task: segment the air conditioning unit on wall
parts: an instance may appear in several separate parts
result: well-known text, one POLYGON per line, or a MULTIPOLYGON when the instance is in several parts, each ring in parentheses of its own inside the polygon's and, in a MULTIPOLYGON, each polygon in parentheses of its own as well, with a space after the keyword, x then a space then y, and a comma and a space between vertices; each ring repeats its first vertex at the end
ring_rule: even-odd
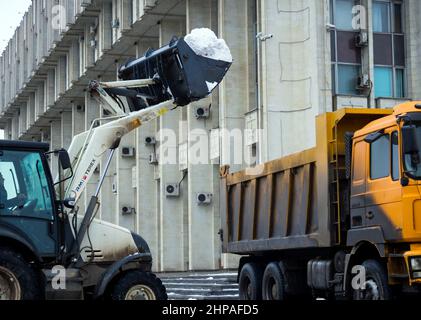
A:
POLYGON ((168 183, 170 184, 166 184, 165 191, 166 197, 179 197, 180 195, 180 191, 179 184, 177 183, 168 183))
POLYGON ((145 12, 146 11, 153 9, 157 4, 157 0, 143 0, 144 8, 145 12))
POLYGON ((206 205, 211 204, 213 196, 211 193, 202 192, 197 194, 197 204, 200 205, 206 205))
POLYGON ((368 46, 369 42, 368 32, 363 30, 362 31, 361 30, 357 36, 356 34, 355 41, 355 45, 360 48, 368 46))
POLYGON ((366 90, 371 88, 372 84, 370 78, 368 74, 364 74, 360 76, 359 75, 358 80, 357 89, 362 90, 366 90))

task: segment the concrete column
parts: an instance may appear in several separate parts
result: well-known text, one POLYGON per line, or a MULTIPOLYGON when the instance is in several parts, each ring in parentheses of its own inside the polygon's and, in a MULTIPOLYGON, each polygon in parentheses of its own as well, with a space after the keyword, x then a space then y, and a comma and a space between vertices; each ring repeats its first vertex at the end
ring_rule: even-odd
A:
MULTIPOLYGON (((135 174, 136 184, 136 230, 147 242, 154 258, 153 271, 160 271, 159 248, 159 220, 160 216, 157 204, 157 189, 154 171, 155 167, 149 163, 149 157, 155 150, 155 145, 146 145, 145 141, 147 137, 151 137, 156 138, 156 120, 141 126, 136 132, 136 170, 135 174)), ((139 39, 137 47, 137 57, 142 57, 148 48, 157 48, 159 44, 139 39)))
POLYGON ((32 125, 35 121, 36 117, 35 104, 35 95, 32 91, 30 94, 29 92, 28 103, 28 110, 29 114, 28 119, 29 124, 32 125))
POLYGON ((320 101, 326 101, 325 85, 320 87, 320 79, 328 79, 330 65, 326 65, 326 57, 325 48, 329 46, 328 38, 319 35, 326 32, 326 21, 328 21, 326 2, 305 0, 292 2, 287 0, 281 0, 277 2, 264 0, 261 7, 262 17, 262 32, 266 35, 271 33, 274 37, 261 43, 262 47, 262 74, 264 83, 262 100, 263 106, 263 122, 265 139, 267 143, 266 160, 270 160, 316 146, 315 145, 315 117, 319 114, 330 110, 324 105, 319 105, 320 101))
POLYGON ((112 41, 112 27, 111 23, 112 19, 112 0, 103 0, 102 3, 102 8, 99 19, 99 47, 102 52, 104 52, 111 49, 112 41))
MULTIPOLYGON (((219 120, 218 107, 218 100, 210 98, 193 104, 186 109, 187 114, 188 132, 189 159, 188 168, 188 224, 189 270, 204 270, 219 269, 221 256, 218 232, 220 228, 218 199, 219 195, 219 184, 214 185, 214 173, 218 174, 218 167, 211 164, 209 158, 209 134, 212 129, 218 127, 219 120), (212 110, 210 119, 197 119, 195 115, 196 109, 200 107, 206 108, 212 105, 212 110), (208 193, 213 195, 213 203, 210 205, 199 205, 197 202, 197 193, 208 193), (197 155, 197 149, 200 145, 203 158, 204 163, 193 160, 197 155), (207 251, 202 249, 207 247, 207 251)), ((193 29, 199 27, 205 27, 212 28, 212 18, 217 18, 216 5, 216 1, 208 0, 187 0, 187 30, 189 33, 193 29)), ((217 33, 217 30, 212 30, 217 33)))
POLYGON ((136 174, 136 133, 133 132, 122 139, 120 147, 116 156, 117 178, 116 176, 118 190, 117 199, 117 206, 116 211, 117 219, 117 223, 122 226, 134 231, 136 230, 136 188, 133 179, 137 179, 136 174), (122 154, 125 148, 127 152, 133 150, 133 155, 122 154))
MULTIPOLYGON (((235 62, 224 80, 220 85, 219 108, 220 128, 222 129, 221 142, 221 165, 230 165, 232 173, 243 168, 244 157, 242 153, 243 148, 238 148, 236 153, 233 152, 235 146, 243 145, 243 141, 239 141, 232 138, 230 134, 236 131, 242 136, 245 123, 244 116, 248 109, 249 86, 247 81, 248 69, 248 51, 243 49, 248 42, 247 21, 247 9, 246 2, 242 0, 219 0, 219 36, 225 40, 229 46, 235 62)), ((225 267, 234 267, 238 266, 238 258, 231 255, 223 255, 221 264, 225 267)))
POLYGON ((421 32, 421 23, 419 16, 421 13, 421 2, 416 0, 409 0, 404 3, 405 30, 404 30, 407 35, 405 38, 406 40, 406 64, 407 96, 415 100, 421 99, 421 89, 419 84, 421 80, 421 75, 419 71, 419 67, 421 64, 421 56, 419 52, 421 44, 421 40, 418 36, 421 32))
POLYGON ((45 111, 45 98, 44 83, 43 83, 41 84, 40 84, 35 92, 35 111, 36 119, 38 119, 43 116, 43 115, 45 111))
POLYGON ((65 149, 68 149, 72 141, 72 112, 70 111, 63 111, 61 115, 61 124, 62 122, 61 130, 61 147, 65 149))
MULTIPOLYGON (((50 149, 52 150, 56 150, 61 148, 62 142, 62 131, 61 120, 55 120, 50 122, 50 149)), ((53 179, 55 179, 58 174, 58 166, 57 157, 54 155, 50 155, 50 163, 52 175, 53 179)))
MULTIPOLYGON (((185 240, 184 234, 189 231, 184 229, 184 222, 183 201, 182 197, 166 197, 166 185, 171 183, 176 184, 182 180, 182 174, 177 163, 178 153, 178 145, 177 145, 180 115, 180 110, 175 110, 160 118, 160 132, 158 133, 160 161, 159 169, 160 173, 160 253, 159 257, 161 271, 176 271, 183 270, 187 267, 188 263, 185 256, 185 246, 188 245, 185 240), (167 157, 169 164, 163 164, 164 157, 167 157)), ((185 32, 185 21, 178 19, 166 19, 161 22, 159 31, 160 37, 160 46, 169 42, 173 36, 182 36, 185 32)), ((182 195, 184 190, 181 190, 182 195)))
MULTIPOLYGON (((238 129, 243 131, 244 127, 244 116, 247 110, 248 85, 244 75, 247 75, 248 56, 244 46, 247 41, 246 23, 247 21, 245 1, 241 0, 220 0, 219 5, 219 31, 220 35, 227 43, 230 48, 235 62, 220 87, 220 121, 221 129, 238 129)), ((242 168, 242 163, 234 163, 233 143, 228 135, 222 135, 222 141, 221 160, 223 165, 231 165, 231 170, 235 171, 242 168)))
POLYGON ((67 57, 65 55, 59 57, 58 62, 55 73, 55 98, 58 99, 60 95, 62 95, 66 90, 67 77, 66 72, 67 57))
POLYGON ((85 125, 85 105, 84 101, 74 101, 72 104, 72 137, 81 133, 85 131, 86 130, 85 125))
POLYGON ((22 105, 20 108, 19 115, 19 136, 20 136, 26 132, 27 128, 27 114, 26 105, 22 105))

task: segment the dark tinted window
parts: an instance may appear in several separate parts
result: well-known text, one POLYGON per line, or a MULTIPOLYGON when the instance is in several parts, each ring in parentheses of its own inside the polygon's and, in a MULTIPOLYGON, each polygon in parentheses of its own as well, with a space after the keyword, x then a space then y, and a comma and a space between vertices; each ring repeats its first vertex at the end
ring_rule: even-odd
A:
POLYGON ((395 65, 397 66, 405 66, 404 38, 404 36, 400 35, 395 35, 394 38, 394 45, 395 65))
POLYGON ((395 4, 394 7, 394 32, 397 33, 403 33, 402 16, 402 5, 400 4, 395 4))
POLYGON ((338 58, 338 62, 353 63, 361 63, 361 50, 355 46, 355 38, 357 35, 357 33, 351 32, 346 32, 338 31, 337 34, 338 58))
POLYGON ((370 151, 370 176, 372 180, 388 177, 390 172, 390 148, 389 135, 385 135, 380 138, 371 144, 370 151))
POLYGON ((392 178, 394 181, 399 180, 400 176, 399 161, 399 149, 398 136, 398 132, 396 131, 392 133, 391 138, 392 139, 391 143, 392 147, 392 178))
POLYGON ((388 34, 374 34, 374 63, 377 65, 393 65, 392 50, 392 35, 388 34))

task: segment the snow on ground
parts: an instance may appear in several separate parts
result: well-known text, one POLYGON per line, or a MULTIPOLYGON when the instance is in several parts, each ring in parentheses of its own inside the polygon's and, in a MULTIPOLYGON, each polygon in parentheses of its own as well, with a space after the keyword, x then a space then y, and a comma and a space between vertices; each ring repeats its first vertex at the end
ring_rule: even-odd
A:
MULTIPOLYGON (((223 39, 218 39, 214 32, 207 28, 199 28, 193 30, 189 35, 185 36, 184 40, 192 49, 195 53, 201 56, 216 60, 226 61, 230 63, 233 62, 233 58, 231 54, 230 50, 226 43, 223 39)), ((214 84, 208 84, 210 88, 214 84)))

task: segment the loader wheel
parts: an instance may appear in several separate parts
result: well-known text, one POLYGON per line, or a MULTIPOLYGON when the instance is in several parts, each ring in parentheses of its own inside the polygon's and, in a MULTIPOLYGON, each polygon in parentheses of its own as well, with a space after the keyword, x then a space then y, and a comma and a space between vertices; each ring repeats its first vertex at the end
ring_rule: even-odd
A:
POLYGON ((262 273, 263 275, 262 269, 258 264, 254 263, 246 263, 243 267, 240 273, 239 280, 239 286, 240 300, 246 301, 253 300, 262 300, 262 273))
POLYGON ((362 265, 365 269, 366 274, 365 289, 355 290, 354 288, 354 300, 388 300, 392 299, 392 293, 390 288, 388 284, 388 278, 387 273, 381 263, 375 260, 366 260, 362 265))
POLYGON ((42 298, 42 291, 40 283, 40 279, 37 274, 23 258, 21 255, 8 249, 0 248, 0 300, 38 300, 42 298))
POLYGON ((123 275, 117 282, 112 290, 111 299, 120 301, 127 300, 168 300, 166 289, 159 278, 157 278, 154 274, 137 270, 134 271, 130 271, 123 275))
POLYGON ((263 300, 272 300, 281 301, 285 300, 285 286, 286 282, 284 277, 278 264, 276 263, 270 263, 266 268, 263 276, 262 291, 263 300))

